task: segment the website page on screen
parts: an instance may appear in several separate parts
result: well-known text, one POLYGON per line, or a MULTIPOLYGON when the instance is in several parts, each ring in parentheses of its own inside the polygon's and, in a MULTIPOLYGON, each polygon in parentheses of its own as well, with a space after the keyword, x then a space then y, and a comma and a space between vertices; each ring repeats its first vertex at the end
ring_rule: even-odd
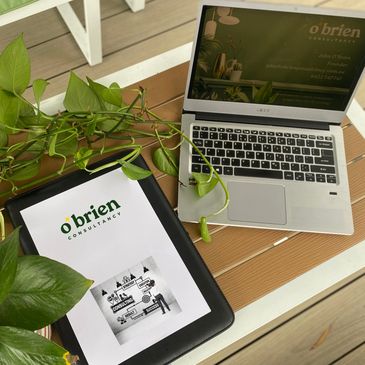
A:
POLYGON ((205 315, 211 311, 208 305, 154 211, 138 182, 129 180, 119 168, 45 200, 21 211, 22 216, 40 255, 46 256, 66 264, 95 282, 83 298, 67 315, 73 329, 87 360, 90 365, 117 365, 150 346, 205 315))
POLYGON ((255 103, 343 111, 346 107, 364 67, 365 57, 365 19, 335 16, 248 9, 228 8, 205 6, 203 10, 189 91, 189 98, 195 99, 225 101, 241 103, 255 103))

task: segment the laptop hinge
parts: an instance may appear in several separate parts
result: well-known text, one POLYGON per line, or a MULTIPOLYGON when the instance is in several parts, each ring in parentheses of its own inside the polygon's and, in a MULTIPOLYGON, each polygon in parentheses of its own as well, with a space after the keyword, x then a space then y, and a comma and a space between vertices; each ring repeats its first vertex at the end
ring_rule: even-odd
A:
MULTIPOLYGON (((315 121, 303 120, 286 119, 282 118, 266 117, 253 116, 241 115, 236 115, 215 113, 197 112, 195 113, 184 111, 184 113, 190 113, 195 114, 195 120, 200 120, 226 122, 238 123, 253 124, 281 126, 296 128, 314 129, 321 130, 328 130, 331 123, 315 121)), ((336 125, 335 123, 332 124, 336 125)))

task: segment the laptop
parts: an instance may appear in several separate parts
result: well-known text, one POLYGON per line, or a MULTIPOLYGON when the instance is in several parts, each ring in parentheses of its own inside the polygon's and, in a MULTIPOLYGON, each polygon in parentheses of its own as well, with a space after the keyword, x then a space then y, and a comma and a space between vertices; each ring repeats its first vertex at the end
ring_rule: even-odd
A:
POLYGON ((222 177, 230 194, 229 208, 220 211, 227 195, 219 184, 203 198, 197 198, 192 173, 209 173, 209 168, 198 153, 187 143, 181 145, 178 199, 178 214, 181 221, 198 222, 201 216, 206 216, 208 223, 238 226, 352 235, 354 229, 341 124, 349 107, 365 66, 365 15, 341 10, 233 1, 204 0, 201 4, 198 19, 198 30, 193 47, 183 108, 182 130, 194 143, 222 177))

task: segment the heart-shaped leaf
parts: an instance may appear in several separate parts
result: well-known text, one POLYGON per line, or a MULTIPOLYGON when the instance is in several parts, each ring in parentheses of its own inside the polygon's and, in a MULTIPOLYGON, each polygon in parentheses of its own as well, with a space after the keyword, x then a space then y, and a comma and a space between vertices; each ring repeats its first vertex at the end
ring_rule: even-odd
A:
POLYGON ((30 81, 30 61, 28 53, 24 43, 23 36, 21 35, 14 40, 5 48, 0 56, 0 88, 12 93, 22 94, 27 87, 30 81))
POLYGON ((199 197, 202 197, 210 192, 217 185, 218 181, 218 180, 214 175, 210 176, 209 174, 199 173, 192 173, 192 175, 196 183, 196 191, 199 197))
POLYGON ((178 158, 176 154, 172 151, 171 150, 160 147, 154 151, 152 158, 153 156, 153 161, 156 167, 161 171, 169 175, 174 176, 178 176, 178 158))
POLYGON ((0 304, 5 299, 9 292, 13 284, 15 277, 17 265, 17 260, 19 245, 19 228, 17 228, 4 240, 0 244, 0 300, 0 304))
POLYGON ((148 177, 153 173, 149 170, 147 170, 136 165, 128 162, 122 162, 122 170, 126 176, 132 180, 138 180, 143 179, 148 177))
POLYGON ((100 110, 101 106, 99 100, 97 96, 91 88, 73 72, 71 72, 67 89, 64 101, 64 105, 67 111, 71 112, 92 111, 96 111, 100 110))
POLYGON ((122 90, 117 83, 113 83, 110 87, 103 90, 102 92, 102 96, 103 100, 110 104, 120 107, 122 106, 122 90))
POLYGON ((15 279, 9 293, 0 306, 0 325, 19 327, 31 330, 36 330, 56 321, 63 316, 80 300, 91 285, 93 281, 87 279, 77 272, 65 265, 45 257, 37 256, 24 256, 18 258, 18 264, 15 279))
POLYGON ((89 161, 89 158, 92 154, 93 152, 94 151, 86 147, 81 147, 77 152, 74 159, 75 163, 80 169, 84 169, 86 168, 89 161))
MULTIPOLYGON (((20 100, 12 94, 4 90, 0 90, 0 124, 11 127, 15 127, 19 117, 20 109, 20 100)), ((14 132, 10 129, 6 128, 7 132, 11 133, 14 132)))
POLYGON ((87 77, 87 81, 88 81, 90 87, 96 95, 98 98, 102 110, 115 111, 119 109, 119 107, 109 103, 104 100, 103 96, 103 92, 107 90, 108 88, 102 84, 98 83, 87 77))
POLYGON ((48 84, 48 82, 42 79, 38 79, 33 82, 33 91, 36 103, 39 105, 42 97, 45 91, 48 84))
POLYGON ((70 361, 68 361, 69 355, 68 351, 58 345, 31 331, 20 328, 16 328, 7 326, 0 326, 0 364, 33 365, 70 365, 70 361))

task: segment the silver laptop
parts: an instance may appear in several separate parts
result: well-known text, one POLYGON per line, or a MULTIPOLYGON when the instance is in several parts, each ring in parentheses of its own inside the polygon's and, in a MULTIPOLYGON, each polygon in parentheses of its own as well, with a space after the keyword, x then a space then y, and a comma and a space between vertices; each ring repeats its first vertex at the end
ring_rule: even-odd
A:
MULTIPOLYGON (((182 129, 193 141, 221 175, 230 193, 230 203, 227 210, 208 218, 209 223, 239 226, 343 234, 353 234, 353 224, 342 129, 340 125, 344 118, 364 69, 365 61, 365 15, 320 8, 308 8, 236 1, 205 1, 201 5, 198 20, 198 31, 193 47, 182 117, 182 129)), ((197 152, 186 143, 181 146, 178 203, 178 213, 181 220, 194 222, 222 208, 225 198, 224 191, 219 185, 202 198, 197 198, 192 179, 192 172, 208 173, 209 169, 197 152)))

